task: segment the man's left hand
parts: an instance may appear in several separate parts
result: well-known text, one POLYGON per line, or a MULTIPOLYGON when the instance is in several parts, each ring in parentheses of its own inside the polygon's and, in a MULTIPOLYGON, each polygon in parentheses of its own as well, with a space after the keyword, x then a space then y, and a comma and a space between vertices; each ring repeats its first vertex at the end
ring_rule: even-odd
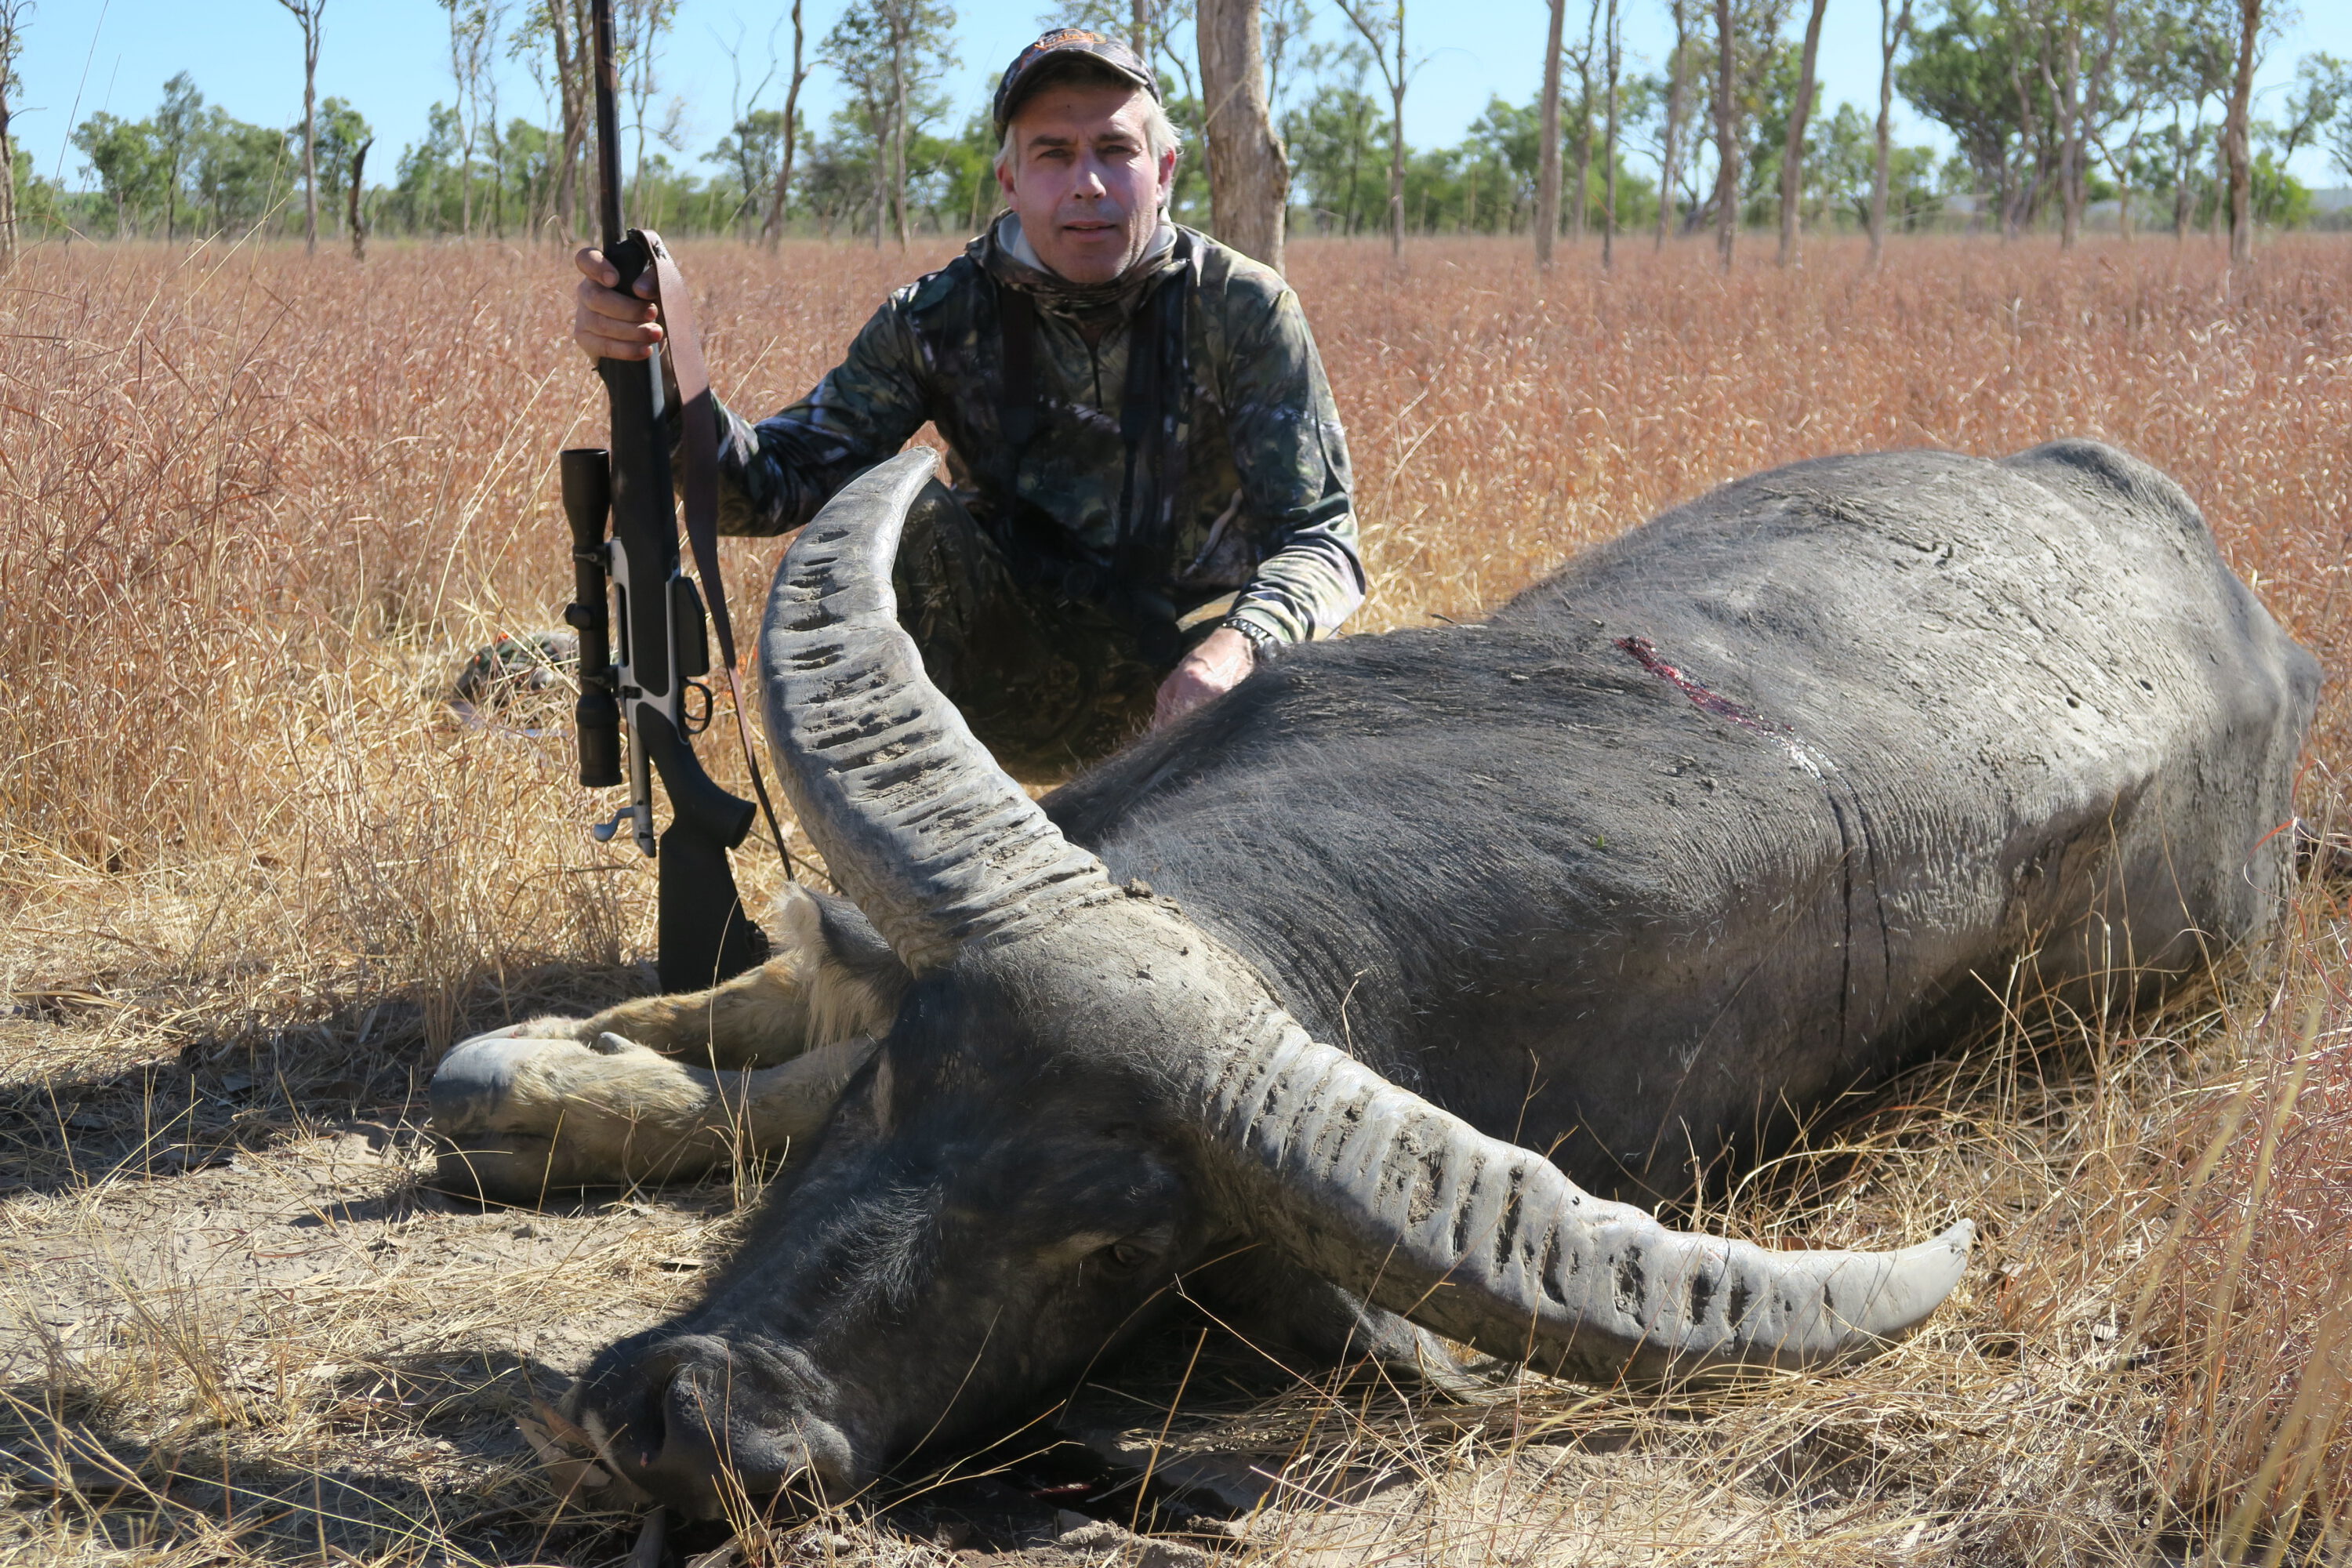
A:
POLYGON ((1167 725, 1239 683, 1255 668, 1255 650, 1249 639, 1231 626, 1220 626, 1192 650, 1158 689, 1154 728, 1167 725))

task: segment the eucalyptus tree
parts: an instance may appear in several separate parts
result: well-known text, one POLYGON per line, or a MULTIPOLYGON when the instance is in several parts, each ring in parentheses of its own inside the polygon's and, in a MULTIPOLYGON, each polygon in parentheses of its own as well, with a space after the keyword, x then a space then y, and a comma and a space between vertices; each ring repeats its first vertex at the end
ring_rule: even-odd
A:
POLYGON ((1811 0, 1807 25, 1804 35, 1798 87, 1788 115, 1780 173, 1779 266, 1787 267, 1799 260, 1801 213, 1806 125, 1817 93, 1815 78, 1820 39, 1828 0, 1811 0))
POLYGON ((792 58, 781 130, 779 153, 761 229, 761 240, 772 248, 781 243, 784 216, 793 175, 800 132, 799 98, 810 72, 804 62, 803 0, 793 0, 789 15, 793 34, 792 58))
POLYGON ((1290 173, 1286 149, 1275 128, 1267 84, 1259 0, 1196 0, 1197 41, 1213 226, 1219 239, 1279 272, 1284 263, 1284 226, 1290 173))
POLYGON ((910 129, 944 114, 948 104, 938 84, 959 62, 951 43, 957 13, 940 0, 854 0, 824 38, 820 53, 850 90, 856 119, 871 140, 874 212, 873 244, 881 246, 886 218, 891 223, 901 249, 908 246, 907 148, 910 129))
POLYGON ((1407 52, 1406 0, 1335 0, 1345 16, 1362 37, 1389 91, 1391 105, 1391 159, 1388 207, 1392 258, 1400 258, 1405 225, 1404 178, 1406 150, 1402 117, 1407 90, 1420 62, 1412 60, 1407 52))
POLYGON ((304 65, 304 113, 305 236, 306 252, 316 254, 318 204, 317 120, 315 89, 323 13, 328 0, 278 0, 281 5, 297 21, 302 33, 304 65))
POLYGON ((1685 151, 1680 140, 1688 120, 1691 98, 1688 86, 1696 64, 1693 58, 1697 0, 1667 0, 1675 40, 1667 62, 1662 98, 1659 159, 1660 180, 1654 247, 1663 249, 1673 211, 1673 194, 1685 151))
POLYGON ((18 100, 21 84, 16 65, 23 47, 25 28, 34 10, 32 0, 0 0, 0 275, 13 268, 17 247, 17 220, 15 174, 15 143, 10 132, 12 110, 18 100))
POLYGON ((1534 226, 1536 259, 1540 269, 1549 268, 1558 231, 1560 175, 1561 62, 1567 0, 1549 0, 1547 40, 1540 97, 1538 189, 1534 226))
POLYGON ((1895 84, 1896 56, 1911 26, 1914 0, 1880 0, 1879 47, 1882 64, 1877 116, 1874 126, 1874 147, 1868 224, 1871 265, 1877 266, 1883 258, 1886 222, 1891 153, 1891 112, 1895 84))

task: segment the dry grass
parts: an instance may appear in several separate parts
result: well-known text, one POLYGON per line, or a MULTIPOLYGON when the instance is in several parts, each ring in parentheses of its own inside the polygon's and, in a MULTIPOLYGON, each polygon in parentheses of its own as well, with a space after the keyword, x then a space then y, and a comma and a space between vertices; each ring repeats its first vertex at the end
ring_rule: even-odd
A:
MULTIPOLYGON (((596 1561, 626 1546, 607 1523, 574 1521, 532 1479, 508 1420, 603 1339, 664 1309, 724 1235, 738 1194, 704 1191, 541 1217, 462 1213, 415 1193, 414 1090, 436 1050, 464 1028, 628 988, 650 932, 650 877, 579 832, 603 803, 571 785, 568 736, 462 727, 438 701, 457 660, 497 633, 548 624, 569 589, 551 455, 592 432, 602 395, 563 343, 561 258, 494 247, 385 249, 365 271, 290 251, 37 250, 0 297, 0 714, 10 727, 0 797, 0 1560, 596 1561)), ((1255 1455, 1284 1480, 1221 1550, 1285 1561, 2021 1563, 2337 1557, 2352 1532, 2352 1022, 2344 889, 2316 882, 2273 948, 2158 1020, 2053 1019, 2021 1000, 2011 1027, 1843 1121, 1702 1222, 1807 1243, 1879 1238, 1965 1211, 1988 1223, 1983 1263, 1926 1336, 1852 1375, 1674 1397, 1522 1384, 1491 1407, 1435 1407, 1380 1388, 1250 1390, 1202 1376, 1173 1419, 1143 1405, 1129 1423, 1170 1454, 1255 1455)), ((1475 611, 1579 548, 1726 478, 1820 452, 1922 443, 1996 454, 2063 433, 2104 436, 2158 462, 2206 507, 2231 559, 2332 669, 2352 621, 2339 602, 2352 438, 2352 246, 2311 239, 2233 276, 2205 247, 1906 245, 1877 278, 1833 245, 1797 276, 1630 247, 1615 278, 1578 254, 1539 287, 1518 247, 1468 241, 1416 246, 1399 276, 1376 248, 1304 244, 1292 261, 1352 434, 1375 592, 1367 629, 1475 611)), ((690 250, 717 378, 741 407, 766 409, 802 391, 908 262, 891 252, 690 250)), ((895 1526, 833 1521, 754 1552, 943 1558, 895 1526)), ((2305 784, 2308 813, 2340 815, 2347 709, 2331 691, 2305 784)), ((773 546, 728 546, 738 606, 752 605, 773 546)))

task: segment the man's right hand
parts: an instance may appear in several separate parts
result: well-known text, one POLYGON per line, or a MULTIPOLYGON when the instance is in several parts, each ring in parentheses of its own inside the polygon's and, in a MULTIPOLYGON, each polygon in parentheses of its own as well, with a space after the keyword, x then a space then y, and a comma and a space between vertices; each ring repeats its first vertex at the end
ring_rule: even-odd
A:
POLYGON ((635 296, 618 291, 618 273, 597 248, 584 247, 575 254, 575 264, 583 279, 575 288, 574 341, 590 357, 633 361, 649 358, 665 335, 656 307, 649 300, 656 281, 650 267, 635 280, 635 296))

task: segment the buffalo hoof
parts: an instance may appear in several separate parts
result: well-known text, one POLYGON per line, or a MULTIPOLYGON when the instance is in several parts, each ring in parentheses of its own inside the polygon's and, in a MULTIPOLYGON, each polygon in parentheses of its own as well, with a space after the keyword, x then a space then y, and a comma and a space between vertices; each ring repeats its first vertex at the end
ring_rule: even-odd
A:
POLYGON ((727 1154, 725 1147, 704 1136, 702 1113, 711 1099, 709 1079, 608 1032, 593 1043, 529 1035, 517 1026, 465 1040, 445 1056, 430 1085, 431 1122, 439 1148, 435 1185, 501 1203, 532 1205, 559 1193, 698 1176, 727 1154))
POLYGON ((431 1122, 440 1148, 435 1185, 502 1203, 528 1205, 579 1189, 689 1180, 734 1164, 780 1157, 820 1129, 845 1084, 874 1048, 865 1037, 818 1047, 775 1067, 743 1073, 691 1067, 608 1032, 589 1042, 524 1032, 544 1025, 512 1027, 467 1039, 446 1055, 430 1085, 431 1122))

